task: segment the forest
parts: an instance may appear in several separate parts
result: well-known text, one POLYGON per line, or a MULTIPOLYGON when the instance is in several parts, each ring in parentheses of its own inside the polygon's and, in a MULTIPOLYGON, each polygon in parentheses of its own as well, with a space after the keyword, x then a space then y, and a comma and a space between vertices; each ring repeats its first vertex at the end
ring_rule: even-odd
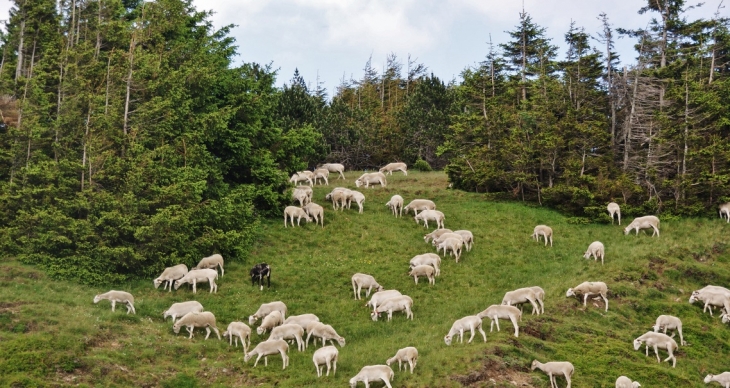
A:
POLYGON ((283 87, 276 86, 280 75, 270 64, 233 64, 238 49, 228 26, 215 30, 209 12, 197 10, 190 0, 15 0, 0 39, 0 231, 0 244, 6 255, 43 267, 50 275, 96 284, 147 276, 179 262, 192 263, 214 251, 243 262, 262 218, 278 216, 289 199, 287 175, 323 162, 343 162, 349 170, 371 169, 392 161, 402 161, 419 170, 444 169, 454 189, 487 193, 491 199, 524 201, 557 209, 574 217, 575 222, 606 222, 605 203, 616 200, 628 215, 717 216, 717 204, 730 200, 730 25, 720 6, 711 19, 688 20, 685 12, 692 7, 683 0, 647 0, 639 12, 653 15, 647 28, 615 29, 608 14, 600 14, 603 30, 589 33, 576 22, 563 34, 568 51, 562 54, 526 10, 519 15, 507 42, 491 44, 479 66, 465 66, 459 80, 445 82, 416 60, 389 55, 383 72, 378 72, 367 59, 360 79, 343 80, 330 96, 317 82, 312 88, 297 71, 283 87), (635 41, 636 61, 621 66, 613 45, 620 36, 635 41))

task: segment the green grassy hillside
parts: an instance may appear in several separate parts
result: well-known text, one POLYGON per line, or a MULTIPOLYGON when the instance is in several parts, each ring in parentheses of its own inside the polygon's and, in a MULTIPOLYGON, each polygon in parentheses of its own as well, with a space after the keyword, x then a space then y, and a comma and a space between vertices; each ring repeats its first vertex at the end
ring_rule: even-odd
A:
MULTIPOLYGON (((718 219, 662 220, 660 239, 645 233, 625 236, 621 226, 608 224, 577 225, 554 211, 517 203, 490 202, 482 195, 448 190, 444 173, 413 173, 388 177, 388 188, 360 189, 367 196, 363 215, 352 209, 335 213, 324 201, 325 194, 344 181, 332 180, 329 187, 315 187, 315 201, 325 206, 325 229, 308 224, 300 228, 284 228, 282 219, 264 222, 260 238, 250 255, 228 263, 217 294, 208 294, 206 285, 195 295, 185 287, 171 293, 153 288, 152 280, 93 288, 47 278, 40 270, 6 258, 0 264, 0 386, 140 386, 183 387, 234 386, 323 387, 342 386, 365 365, 380 364, 402 347, 415 345, 421 354, 415 374, 396 371, 394 387, 522 386, 549 387, 547 375, 529 370, 530 361, 570 360, 576 367, 573 387, 612 387, 618 375, 628 375, 646 387, 702 387, 705 374, 727 371, 730 359, 730 329, 687 301, 692 290, 711 284, 730 286, 726 240, 730 226, 718 219), (311 359, 313 347, 301 353, 290 347, 290 367, 281 371, 281 358, 269 357, 269 366, 244 364, 242 351, 216 339, 203 340, 204 331, 197 331, 193 339, 172 333, 171 323, 162 321, 162 312, 172 303, 195 298, 216 315, 221 333, 232 320, 245 320, 262 303, 278 300, 286 302, 290 314, 315 313, 348 340, 340 355, 336 377, 317 378, 311 359), (446 258, 434 287, 421 280, 417 286, 406 274, 411 256, 434 251, 422 238, 429 230, 415 224, 412 216, 395 219, 384 205, 394 193, 407 199, 431 198, 446 215, 446 228, 473 230, 476 246, 457 263, 446 258), (487 344, 477 335, 473 343, 444 345, 443 338, 455 320, 500 302, 505 291, 536 284, 546 289, 545 315, 535 316, 526 306, 519 338, 513 338, 510 323, 502 320, 502 332, 487 333, 487 344), (395 313, 392 321, 372 322, 363 301, 354 301, 349 277, 356 272, 370 273, 387 288, 394 288, 413 298, 415 319, 406 321, 403 313, 395 313), (631 340, 649 330, 660 313, 680 316, 688 345, 679 348, 676 369, 633 349, 631 340), (609 311, 605 314, 602 302, 590 301, 586 309, 574 298, 565 298, 565 291, 584 281, 605 281, 609 288, 609 311), (112 314, 108 301, 92 304, 93 295, 113 288, 130 291, 136 298, 137 315, 125 315, 123 306, 112 314), (248 270, 255 263, 264 261, 272 265, 272 288, 261 291, 249 283, 248 270), (555 230, 555 245, 551 249, 529 239, 535 225, 545 223, 555 230), (606 265, 581 258, 589 242, 600 240, 606 245, 606 265)), ((350 172, 346 186, 352 188, 356 172, 350 172)), ((253 332, 254 345, 263 339, 253 332)), ((624 216, 624 226, 633 217, 624 216)))

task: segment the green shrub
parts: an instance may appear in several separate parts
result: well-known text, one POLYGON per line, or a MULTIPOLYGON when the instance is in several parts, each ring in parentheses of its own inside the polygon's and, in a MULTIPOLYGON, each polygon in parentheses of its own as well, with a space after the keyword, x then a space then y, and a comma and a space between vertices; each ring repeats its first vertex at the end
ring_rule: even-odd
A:
POLYGON ((414 164, 413 168, 420 171, 432 171, 432 168, 427 161, 424 160, 419 158, 414 164))

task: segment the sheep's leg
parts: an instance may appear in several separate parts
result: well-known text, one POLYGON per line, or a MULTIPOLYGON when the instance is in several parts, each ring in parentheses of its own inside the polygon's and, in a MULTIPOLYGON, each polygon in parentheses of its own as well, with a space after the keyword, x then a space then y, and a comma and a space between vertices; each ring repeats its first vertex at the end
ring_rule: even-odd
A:
POLYGON ((189 333, 189 339, 192 339, 193 335, 194 327, 192 326, 186 326, 186 329, 189 333))
POLYGON ((115 307, 116 301, 112 300, 111 301, 111 309, 114 313, 115 310, 115 307))
POLYGON ((680 338, 680 342, 682 346, 685 346, 686 344, 683 338, 681 327, 679 327, 678 326, 677 331, 679 334, 680 338))
POLYGON ((463 342, 464 328, 463 330, 463 328, 459 330, 460 342, 460 343, 464 343, 463 342))
POLYGON ((605 303, 605 312, 607 312, 608 308, 608 300, 606 296, 602 294, 603 295, 601 295, 605 303))
POLYGON ((496 324, 499 333, 501 330, 499 326, 498 317, 494 317, 492 320, 490 327, 490 332, 492 332, 492 330, 491 326, 494 324, 496 324))
POLYGON ((557 388, 557 385, 555 380, 555 376, 550 372, 548 372, 549 379, 551 384, 551 388, 557 388))
POLYGON ((648 355, 649 345, 647 344, 645 344, 645 356, 648 357, 648 355))
POLYGON ((567 373, 564 375, 567 381, 567 387, 565 388, 570 388, 571 386, 571 379, 570 377, 567 373))
POLYGON ((317 373, 317 377, 321 377, 322 373, 321 372, 320 365, 318 365, 317 361, 314 361, 314 363, 317 373))
POLYGON ((660 364, 661 361, 658 353, 658 348, 657 344, 654 344, 653 347, 655 354, 657 358, 657 360, 660 364))
POLYGON ((586 293, 584 296, 584 307, 586 307, 587 303, 587 301, 589 294, 586 293))
POLYGON ((206 326, 205 328, 206 330, 206 335, 205 340, 207 340, 208 339, 211 332, 210 328, 206 326))
POLYGON ((514 336, 517 337, 519 336, 519 332, 517 320, 515 316, 510 316, 510 319, 514 327, 515 331, 514 336))

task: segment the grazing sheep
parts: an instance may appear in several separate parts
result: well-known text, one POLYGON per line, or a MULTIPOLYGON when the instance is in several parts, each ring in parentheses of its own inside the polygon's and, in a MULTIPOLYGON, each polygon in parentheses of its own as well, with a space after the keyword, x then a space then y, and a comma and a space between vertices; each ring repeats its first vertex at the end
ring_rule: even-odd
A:
POLYGON ((407 175, 407 167, 406 163, 398 162, 394 163, 390 163, 385 166, 382 167, 378 170, 382 173, 386 173, 391 176, 393 171, 402 171, 404 175, 408 176, 407 175))
POLYGON ((616 380, 615 387, 616 388, 637 388, 641 386, 638 382, 634 381, 633 381, 629 378, 625 376, 621 376, 616 380))
POLYGON ((173 325, 173 330, 175 334, 179 333, 181 327, 185 326, 190 335, 188 339, 192 339, 193 335, 193 330, 197 327, 206 329, 206 335, 205 340, 207 340, 213 328, 219 340, 221 340, 221 336, 216 324, 215 316, 210 312, 190 312, 177 321, 173 325))
POLYGON ((658 352, 658 348, 665 349, 668 351, 669 356, 664 361, 672 360, 673 362, 672 366, 676 368, 676 359, 673 354, 674 351, 678 349, 677 343, 670 337, 665 334, 650 331, 633 340, 634 349, 638 351, 642 343, 645 343, 646 349, 646 355, 648 358, 648 350, 650 346, 653 347, 658 362, 661 362, 658 352))
POLYGON ((547 247, 548 239, 552 248, 553 244, 553 230, 549 226, 543 225, 537 225, 534 229, 533 233, 531 237, 539 242, 540 235, 542 235, 545 241, 545 245, 547 247))
POLYGON ((331 325, 322 324, 321 322, 312 322, 307 329, 308 333, 307 338, 305 342, 305 346, 308 346, 309 338, 314 337, 315 346, 317 338, 321 338, 323 347, 328 339, 333 346, 335 341, 337 341, 341 348, 345 346, 345 338, 338 335, 337 333, 331 325))
POLYGON ((375 312, 377 306, 386 300, 393 297, 403 295, 399 291, 395 290, 383 290, 374 293, 371 298, 366 304, 365 307, 371 306, 375 312))
POLYGON ((419 265, 412 268, 408 275, 413 276, 416 284, 418 284, 418 277, 421 276, 427 277, 430 285, 435 285, 435 268, 430 265, 419 265))
POLYGON ((424 223, 424 225, 427 229, 429 220, 437 222, 437 228, 444 228, 445 217, 443 213, 439 211, 435 210, 425 210, 420 213, 414 217, 417 224, 420 224, 421 219, 424 223))
POLYGON ((163 291, 169 287, 169 292, 171 292, 174 281, 178 280, 184 276, 188 273, 188 267, 184 264, 180 264, 175 266, 165 268, 162 274, 157 278, 153 280, 154 288, 158 288, 160 284, 165 283, 165 286, 163 287, 163 291))
POLYGON ((437 246, 447 239, 450 238, 457 238, 461 240, 462 240, 462 245, 464 244, 464 240, 463 235, 452 232, 448 232, 450 233, 444 233, 437 237, 432 240, 432 244, 433 246, 437 246))
POLYGON ((486 342, 486 334, 482 328, 482 319, 478 316, 467 316, 455 321, 447 335, 443 338, 447 346, 451 345, 453 336, 458 334, 460 338, 460 342, 463 343, 463 338, 465 330, 470 330, 471 336, 468 341, 470 344, 475 335, 475 328, 479 331, 483 337, 485 344, 486 342))
POLYGON ((190 312, 202 312, 204 309, 201 303, 197 301, 187 301, 185 302, 175 303, 171 305, 171 307, 163 313, 163 319, 167 320, 166 319, 171 316, 174 324, 177 317, 181 317, 185 315, 190 312))
POLYGON ((329 376, 331 365, 333 370, 333 376, 336 374, 337 362, 339 352, 335 346, 325 346, 315 351, 312 358, 314 364, 317 371, 317 376, 321 378, 323 370, 325 363, 327 367, 326 376, 329 376))
POLYGON ((295 187, 295 190, 298 190, 303 192, 306 193, 307 197, 307 202, 311 202, 313 197, 313 191, 312 187, 308 186, 304 186, 300 185, 295 187))
POLYGON ((134 297, 130 293, 123 291, 118 291, 112 290, 105 293, 96 295, 93 302, 96 304, 101 300, 109 300, 111 303, 111 309, 114 313, 115 309, 116 302, 122 303, 127 305, 127 314, 131 313, 136 314, 134 306, 134 297))
POLYGON ((435 271, 435 276, 440 276, 440 271, 441 259, 438 254, 430 253, 425 254, 417 255, 412 258, 409 263, 410 269, 420 265, 429 265, 433 267, 435 271))
POLYGON ((425 235, 424 236, 424 240, 427 244, 430 241, 434 240, 442 235, 446 233, 453 233, 453 231, 449 229, 437 229, 432 232, 425 235))
POLYGON ((210 293, 217 292, 217 285, 215 281, 218 277, 218 272, 213 269, 193 269, 188 272, 185 276, 177 281, 173 287, 177 290, 182 284, 192 284, 193 292, 194 294, 198 292, 196 287, 198 282, 203 282, 207 280, 210 286, 210 293))
POLYGON ((289 365, 289 359, 287 355, 289 345, 283 340, 268 340, 260 343, 251 351, 244 356, 244 362, 248 362, 255 354, 257 357, 253 367, 255 367, 262 356, 264 357, 266 367, 268 364, 268 355, 280 354, 283 361, 283 370, 289 365))
POLYGON ((314 184, 317 184, 317 181, 320 179, 324 180, 325 184, 328 185, 329 170, 321 168, 319 169, 314 170, 313 174, 313 178, 314 184))
POLYGON ((246 353, 250 346, 251 328, 243 322, 236 322, 234 321, 229 324, 226 331, 223 334, 223 338, 229 337, 229 347, 235 343, 236 348, 237 346, 239 338, 242 345, 243 352, 246 353))
POLYGON ((723 372, 722 374, 716 375, 709 374, 705 377, 704 382, 707 384, 713 381, 717 382, 722 386, 725 388, 730 388, 730 372, 723 372))
POLYGON ((273 311, 268 314, 262 319, 262 323, 257 329, 257 334, 262 335, 267 331, 272 329, 278 326, 282 325, 284 320, 283 315, 280 311, 273 311))
POLYGON ((459 235, 463 238, 466 249, 468 253, 471 249, 474 241, 474 237, 471 231, 465 230, 458 230, 453 232, 454 233, 459 235))
POLYGON ((357 382, 361 381, 364 382, 366 388, 369 388, 369 381, 382 380, 387 387, 388 388, 392 388, 390 381, 394 378, 394 373, 390 367, 386 365, 373 365, 371 366, 366 366, 361 369, 359 373, 349 380, 350 388, 356 388, 357 382))
POLYGON ((418 211, 429 210, 436 210, 436 206, 434 202, 430 200, 424 199, 415 199, 403 208, 407 215, 410 210, 413 210, 414 215, 418 215, 418 211))
POLYGON ((217 270, 216 267, 219 267, 221 271, 221 278, 224 274, 224 262, 223 257, 219 254, 215 254, 208 257, 205 257, 198 263, 199 264, 191 269, 197 270, 202 269, 212 269, 217 270))
POLYGON ((267 287, 270 288, 270 284, 271 270, 270 266, 266 263, 259 263, 254 266, 250 271, 250 275, 252 283, 252 287, 257 280, 260 286, 260 290, 263 291, 263 281, 265 277, 268 283, 267 287))
POLYGON ((373 276, 361 273, 357 273, 352 276, 351 280, 354 294, 357 300, 361 299, 360 295, 362 288, 367 288, 366 293, 366 298, 369 297, 371 292, 374 287, 376 291, 382 291, 383 287, 379 284, 377 282, 373 276))
POLYGON ((730 223, 730 202, 726 203, 719 206, 719 214, 721 218, 721 219, 726 218, 727 218, 727 222, 730 223))
MULTIPOLYGON (((673 330, 679 333, 680 339, 680 344, 685 347, 686 343, 683 339, 682 328, 682 324, 681 320, 677 317, 668 315, 660 315, 657 319, 655 324, 653 328, 655 333, 659 331, 659 330, 663 330, 663 333, 666 334, 668 330, 673 330)), ((676 333, 672 332, 671 338, 675 338, 674 337, 676 333)))
POLYGON ((659 232, 660 220, 656 216, 650 215, 648 216, 638 217, 633 220, 624 230, 625 235, 629 234, 631 230, 636 230, 636 234, 638 237, 639 229, 644 229, 653 228, 652 238, 655 234, 659 238, 659 232))
POLYGON ((386 203, 386 206, 390 209, 394 216, 398 217, 398 216, 402 217, 404 200, 402 196, 398 195, 393 195, 390 200, 386 203))
POLYGON ((612 225, 614 222, 614 215, 618 215, 618 224, 621 225, 621 215, 620 208, 618 204, 614 202, 612 202, 607 205, 607 210, 612 220, 612 225))
POLYGON ((249 325, 254 325, 257 320, 263 318, 268 315, 275 311, 280 312, 282 317, 282 323, 286 315, 287 311, 287 307, 283 302, 279 301, 273 301, 275 302, 266 303, 262 304, 259 308, 253 315, 249 316, 249 325))
POLYGON ((720 291, 709 289, 707 290, 693 291, 689 300, 690 305, 696 301, 704 302, 703 313, 709 308, 710 314, 713 317, 713 311, 712 307, 715 306, 723 308, 727 311, 730 311, 730 297, 726 294, 720 291))
POLYGON ((379 184, 383 187, 386 187, 387 183, 386 177, 383 173, 377 172, 372 173, 366 173, 362 175, 355 181, 356 187, 359 187, 363 185, 368 188, 372 185, 379 184))
MULTIPOLYGON (((542 301, 538 294, 540 292, 535 289, 543 290, 538 287, 534 288, 530 287, 526 287, 506 292, 501 303, 503 305, 520 305, 529 302, 533 307, 532 314, 540 315, 541 311, 539 304, 542 305, 542 301)), ((544 291, 541 292, 544 296, 544 291)))
POLYGON ((340 187, 335 187, 330 193, 325 196, 325 200, 330 201, 331 199, 333 206, 333 210, 341 209, 344 210, 344 206, 349 205, 350 194, 351 190, 346 188, 340 187))
POLYGON ((302 208, 294 206, 287 206, 284 211, 285 229, 287 226, 287 218, 291 219, 291 225, 293 228, 293 221, 296 216, 297 218, 297 226, 300 226, 300 220, 305 217, 306 222, 311 222, 311 219, 307 213, 302 208))
POLYGON ((292 201, 297 201, 299 202, 299 206, 302 207, 311 201, 311 197, 309 193, 298 188, 295 188, 292 193, 292 201))
POLYGON ((605 311, 607 312, 608 308, 607 289, 607 285, 603 282, 584 282, 574 288, 569 288, 566 293, 566 297, 575 296, 582 294, 584 297, 584 307, 586 307, 587 299, 591 296, 600 295, 598 296, 602 297, 605 303, 605 311))
POLYGON ((730 290, 726 288, 721 286, 708 285, 697 291, 702 292, 707 291, 724 294, 730 297, 730 290))
POLYGON ((339 174, 338 179, 340 178, 345 179, 344 172, 345 168, 343 164, 333 163, 325 163, 318 167, 319 168, 327 169, 330 173, 335 173, 335 172, 339 174))
POLYGON ((375 309, 375 311, 371 312, 371 317, 373 321, 377 321, 381 313, 387 312, 388 316, 388 321, 392 320, 392 315, 394 311, 404 311, 406 315, 406 319, 410 318, 413 321, 413 314, 411 310, 414 301, 408 296, 402 295, 390 298, 386 300, 375 309))
MULTIPOLYGON (((304 331, 303 327, 297 324, 283 324, 272 328, 269 340, 273 340, 280 339, 289 340, 293 339, 297 341, 298 350, 303 352, 305 348, 303 338, 304 331)), ((264 319, 265 321, 274 314, 271 314, 264 319)), ((258 328, 264 327, 262 322, 262 326, 258 328)))
POLYGON ((418 356, 418 350, 414 347, 406 347, 398 350, 394 357, 387 359, 386 365, 390 366, 393 362, 397 361, 399 365, 399 370, 400 372, 402 363, 408 363, 408 366, 410 366, 410 373, 413 374, 413 371, 417 364, 418 356))
POLYGON ((481 319, 487 317, 491 319, 490 332, 492 332, 495 323, 499 332, 500 330, 498 319, 510 320, 514 327, 514 336, 518 338, 519 330, 517 321, 521 320, 522 312, 514 306, 504 305, 493 305, 476 315, 481 319))
POLYGON ((321 226, 323 229, 324 217, 324 210, 322 206, 312 202, 310 202, 303 207, 304 211, 311 217, 314 219, 315 225, 321 222, 321 226))
POLYGON ((306 174, 296 173, 294 173, 291 177, 289 181, 295 185, 296 185, 300 182, 308 182, 312 187, 313 183, 311 177, 306 174))
POLYGON ((454 256, 457 263, 459 262, 459 259, 462 252, 463 240, 451 237, 452 238, 448 238, 444 241, 437 247, 437 251, 444 249, 444 258, 449 250, 451 251, 451 255, 454 256))
POLYGON ((365 200, 365 196, 361 192, 354 190, 350 190, 350 192, 348 204, 348 210, 349 208, 349 203, 353 202, 353 201, 358 205, 360 214, 363 213, 363 204, 365 200))
POLYGON ((605 248, 603 244, 599 241, 593 241, 589 246, 587 250, 583 256, 586 260, 593 256, 595 262, 600 257, 603 265, 604 264, 605 248))
POLYGON ((321 320, 314 314, 303 314, 287 317, 283 324, 299 324, 306 332, 308 325, 312 322, 318 322, 321 320))
POLYGON ((531 370, 539 369, 547 374, 548 374, 552 388, 558 388, 556 380, 556 376, 562 375, 566 378, 567 382, 566 388, 570 388, 571 384, 571 378, 574 373, 574 366, 569 362, 548 362, 543 364, 536 360, 532 361, 531 370))

